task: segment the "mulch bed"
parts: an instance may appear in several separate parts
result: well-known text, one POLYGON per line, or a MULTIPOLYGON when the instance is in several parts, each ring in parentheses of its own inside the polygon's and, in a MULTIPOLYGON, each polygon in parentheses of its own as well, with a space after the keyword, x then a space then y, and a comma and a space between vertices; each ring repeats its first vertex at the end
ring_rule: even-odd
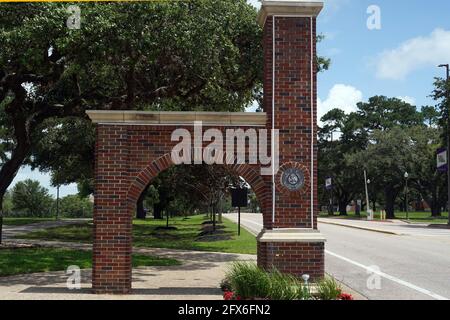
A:
POLYGON ((202 227, 202 231, 197 235, 196 241, 201 242, 213 242, 218 241, 231 240, 232 236, 230 232, 225 231, 225 226, 222 225, 217 223, 216 225, 216 229, 214 232, 214 228, 212 223, 205 223, 202 227))

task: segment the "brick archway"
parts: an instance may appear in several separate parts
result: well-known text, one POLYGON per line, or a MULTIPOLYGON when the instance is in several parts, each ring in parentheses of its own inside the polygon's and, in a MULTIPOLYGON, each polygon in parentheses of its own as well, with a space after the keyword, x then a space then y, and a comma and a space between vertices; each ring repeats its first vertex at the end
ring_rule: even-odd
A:
MULTIPOLYGON (((134 211, 137 200, 148 184, 159 174, 175 165, 171 159, 171 155, 168 153, 153 161, 144 169, 140 172, 132 183, 127 194, 127 198, 129 209, 130 210, 134 211)), ((242 164, 243 165, 234 164, 230 165, 224 164, 226 166, 232 171, 243 178, 249 184, 256 196, 262 208, 263 214, 267 214, 267 211, 264 206, 267 205, 267 192, 265 192, 266 184, 262 177, 250 165, 242 164)), ((227 158, 226 154, 223 158, 227 158)))
MULTIPOLYGON (((132 286, 132 219, 136 201, 144 189, 157 174, 173 165, 169 155, 176 142, 172 141, 171 134, 174 130, 182 128, 195 135, 195 123, 200 120, 203 124, 203 130, 214 129, 224 133, 229 129, 261 129, 279 132, 279 163, 282 170, 265 177, 259 174, 260 166, 255 164, 230 162, 231 169, 244 178, 252 187, 260 201, 263 212, 264 228, 258 237, 258 264, 265 268, 275 267, 282 271, 298 276, 308 272, 314 279, 324 276, 324 238, 317 229, 318 204, 317 199, 317 160, 316 45, 316 18, 324 4, 320 2, 290 1, 263 1, 259 19, 263 31, 264 53, 264 88, 263 113, 229 113, 106 111, 89 111, 88 115, 96 125, 95 195, 94 214, 93 272, 93 292, 98 293, 125 294, 130 293, 132 286)), ((249 144, 246 148, 246 153, 259 146, 249 144)))

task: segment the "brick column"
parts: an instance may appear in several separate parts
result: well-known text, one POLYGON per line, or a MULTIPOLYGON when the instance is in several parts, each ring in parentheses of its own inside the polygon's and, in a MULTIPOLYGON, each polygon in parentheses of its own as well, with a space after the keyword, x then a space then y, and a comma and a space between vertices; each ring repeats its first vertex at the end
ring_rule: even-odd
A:
POLYGON ((275 202, 272 223, 267 225, 272 230, 265 230, 258 236, 258 247, 259 265, 268 268, 274 266, 281 270, 299 276, 306 273, 317 279, 324 276, 324 238, 317 230, 318 203, 317 198, 317 153, 316 72, 316 63, 315 59, 316 47, 316 18, 324 4, 320 2, 294 1, 263 1, 259 21, 263 27, 264 55, 264 110, 269 116, 268 127, 278 129, 279 133, 280 170, 275 176, 273 189, 275 202))
POLYGON ((94 294, 130 294, 132 270, 131 264, 132 244, 132 217, 127 206, 127 190, 129 186, 128 169, 128 154, 127 131, 125 126, 103 125, 99 124, 97 128, 95 176, 94 236, 93 245, 93 270, 92 281, 94 294))

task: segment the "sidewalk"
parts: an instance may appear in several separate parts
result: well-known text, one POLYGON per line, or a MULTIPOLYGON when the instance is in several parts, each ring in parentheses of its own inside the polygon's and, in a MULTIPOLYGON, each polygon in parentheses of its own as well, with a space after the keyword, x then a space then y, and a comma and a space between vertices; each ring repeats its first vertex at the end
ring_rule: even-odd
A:
MULTIPOLYGON (((154 248, 134 248, 133 252, 163 257, 176 258, 182 262, 181 266, 145 267, 133 269, 133 291, 131 295, 91 295, 91 270, 82 270, 81 277, 81 290, 67 290, 66 283, 68 277, 63 271, 12 276, 0 278, 0 300, 132 300, 222 300, 222 293, 219 287, 229 263, 240 260, 247 261, 256 261, 256 256, 251 255, 229 254, 208 252, 188 251, 154 248)), ((93 247, 89 244, 85 244, 47 241, 38 243, 44 246, 49 246, 88 250, 93 247)), ((37 241, 26 240, 20 243, 36 243, 37 241)))
POLYGON ((447 228, 438 228, 426 223, 410 223, 400 220, 374 221, 350 219, 328 218, 318 218, 319 223, 324 224, 333 225, 362 230, 397 236, 413 236, 436 237, 443 237, 447 238, 450 237, 450 230, 447 228))
POLYGON ((318 221, 320 223, 340 226, 369 231, 377 232, 382 233, 394 235, 401 235, 403 234, 400 230, 396 230, 395 227, 405 223, 399 220, 397 224, 391 221, 374 221, 350 219, 348 220, 333 218, 319 218, 318 221))

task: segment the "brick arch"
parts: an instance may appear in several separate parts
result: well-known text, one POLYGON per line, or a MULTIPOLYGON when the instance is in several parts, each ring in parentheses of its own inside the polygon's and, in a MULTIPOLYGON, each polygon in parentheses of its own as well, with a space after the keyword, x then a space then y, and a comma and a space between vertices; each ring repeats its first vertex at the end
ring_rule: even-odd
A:
MULTIPOLYGON (((280 271, 299 276, 308 273, 313 279, 324 276, 324 253, 325 239, 317 229, 318 204, 317 197, 317 85, 316 66, 313 58, 316 53, 316 18, 324 4, 320 2, 307 3, 298 1, 264 1, 258 20, 262 28, 264 53, 264 81, 263 113, 171 112, 127 111, 88 111, 89 116, 97 126, 95 174, 94 232, 93 255, 93 290, 97 293, 131 293, 132 216, 130 211, 145 186, 160 172, 174 165, 166 153, 175 145, 170 135, 175 129, 187 130, 189 134, 196 133, 195 123, 202 122, 204 129, 216 128, 225 133, 230 128, 262 128, 279 131, 276 136, 273 130, 270 140, 273 148, 277 140, 279 149, 278 163, 283 167, 297 164, 309 172, 309 188, 298 194, 277 190, 274 176, 259 176, 259 166, 247 164, 230 166, 249 183, 257 195, 263 209, 265 229, 257 236, 258 254, 258 264, 263 268, 277 267, 280 271)), ((247 151, 260 147, 254 144, 248 146, 247 151)))
MULTIPOLYGON (((131 213, 134 209, 139 197, 151 181, 159 174, 175 165, 171 159, 171 155, 168 153, 153 161, 139 173, 131 184, 128 190, 127 195, 128 209, 131 213)), ((266 212, 265 207, 267 195, 265 182, 261 176, 251 165, 245 164, 231 164, 233 165, 223 164, 243 178, 250 186, 255 193, 264 215, 266 212)), ((224 160, 228 159, 228 155, 224 155, 224 160)))

